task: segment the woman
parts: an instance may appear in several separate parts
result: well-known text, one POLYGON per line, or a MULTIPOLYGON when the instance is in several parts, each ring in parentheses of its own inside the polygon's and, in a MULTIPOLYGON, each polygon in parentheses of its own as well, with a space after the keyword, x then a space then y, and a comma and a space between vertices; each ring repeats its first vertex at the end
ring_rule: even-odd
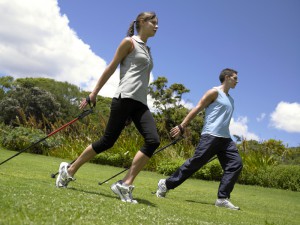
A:
MULTIPOLYGON (((94 89, 89 95, 89 99, 92 103, 96 103, 96 96, 101 89, 120 64, 120 82, 117 90, 112 100, 110 116, 105 132, 102 138, 87 147, 72 165, 62 162, 59 168, 59 175, 56 181, 56 187, 66 187, 70 181, 74 180, 73 176, 82 165, 98 154, 112 147, 118 138, 121 132, 124 128, 128 120, 132 120, 138 130, 144 139, 145 143, 136 154, 134 158, 131 166, 124 178, 111 186, 112 191, 124 202, 137 203, 132 197, 133 185, 133 181, 148 161, 154 152, 160 144, 159 138, 153 117, 147 106, 147 97, 150 73, 152 69, 153 65, 149 47, 146 45, 148 38, 153 37, 158 29, 158 18, 154 12, 143 12, 138 15, 135 21, 131 23, 126 38, 124 38, 117 49, 113 59, 107 67, 98 81, 94 89), (138 34, 134 36, 134 26, 138 34)), ((80 109, 84 108, 88 103, 85 98, 80 105, 80 109)))

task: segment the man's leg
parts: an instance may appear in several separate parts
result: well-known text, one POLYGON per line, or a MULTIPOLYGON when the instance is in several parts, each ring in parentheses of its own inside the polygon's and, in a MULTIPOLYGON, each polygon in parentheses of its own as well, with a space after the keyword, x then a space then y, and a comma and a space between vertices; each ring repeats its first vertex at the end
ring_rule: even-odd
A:
POLYGON ((202 135, 199 143, 195 150, 194 156, 191 158, 185 161, 185 163, 174 173, 167 179, 166 180, 165 184, 167 189, 173 189, 177 187, 181 184, 187 179, 194 173, 197 171, 203 166, 217 153, 218 147, 218 138, 210 135, 206 134, 202 135))
POLYGON ((230 198, 230 194, 232 191, 236 182, 241 171, 243 166, 242 164, 242 160, 240 156, 237 148, 234 142, 230 139, 228 139, 224 145, 225 146, 224 150, 223 150, 218 153, 218 157, 224 172, 219 186, 218 194, 218 198, 230 198))

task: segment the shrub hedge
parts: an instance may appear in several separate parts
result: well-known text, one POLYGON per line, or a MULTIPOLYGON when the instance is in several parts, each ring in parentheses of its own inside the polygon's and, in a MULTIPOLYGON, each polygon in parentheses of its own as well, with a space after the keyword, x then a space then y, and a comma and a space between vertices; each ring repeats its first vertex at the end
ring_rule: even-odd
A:
MULTIPOLYGON (((46 137, 46 136, 41 130, 37 129, 30 128, 24 127, 15 127, 15 128, 7 130, 7 132, 3 132, 0 137, 1 145, 6 148, 9 149, 13 149, 18 151, 22 150, 31 145, 46 137)), ((49 138, 30 148, 27 152, 29 152, 37 154, 43 154, 47 155, 48 151, 53 148, 59 146, 62 142, 62 137, 58 135, 54 138, 49 137, 49 138)))
POLYGON ((243 170, 239 179, 239 183, 243 184, 256 185, 266 187, 283 189, 295 191, 300 191, 300 165, 275 165, 273 166, 269 166, 265 168, 261 168, 251 172, 243 169, 243 170))

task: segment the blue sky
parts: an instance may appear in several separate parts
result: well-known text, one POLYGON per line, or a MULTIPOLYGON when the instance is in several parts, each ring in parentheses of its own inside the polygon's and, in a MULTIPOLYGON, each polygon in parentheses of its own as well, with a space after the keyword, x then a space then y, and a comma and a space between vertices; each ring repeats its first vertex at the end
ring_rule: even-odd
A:
MULTIPOLYGON (((125 35, 130 23, 141 11, 155 11, 159 19, 159 29, 155 37, 148 40, 154 60, 153 80, 160 76, 167 77, 169 84, 180 83, 191 91, 184 96, 185 103, 190 107, 196 104, 205 91, 214 86, 219 85, 218 76, 222 69, 228 67, 236 69, 239 73, 239 84, 231 93, 235 100, 235 110, 231 127, 231 132, 244 137, 261 141, 271 139, 281 140, 289 146, 300 146, 300 76, 299 72, 300 58, 300 0, 253 0, 249 1, 233 0, 211 0, 163 1, 155 0, 149 1, 135 0, 131 1, 117 0, 104 1, 92 0, 87 1, 81 0, 30 0, 26 1, 4 0, 0 4, 0 18, 2 29, 0 26, 0 75, 10 75, 16 77, 48 77, 72 83, 90 91, 106 66, 112 58, 118 45, 125 35)), ((111 97, 117 84, 118 74, 118 70, 100 94, 111 97)))

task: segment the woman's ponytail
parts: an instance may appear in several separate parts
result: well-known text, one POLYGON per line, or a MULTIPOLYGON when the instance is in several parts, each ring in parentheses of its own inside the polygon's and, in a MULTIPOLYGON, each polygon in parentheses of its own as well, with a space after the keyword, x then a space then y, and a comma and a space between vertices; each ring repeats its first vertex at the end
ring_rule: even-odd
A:
POLYGON ((127 32, 127 36, 130 37, 132 37, 134 34, 134 26, 136 22, 137 21, 132 21, 129 28, 127 32))

